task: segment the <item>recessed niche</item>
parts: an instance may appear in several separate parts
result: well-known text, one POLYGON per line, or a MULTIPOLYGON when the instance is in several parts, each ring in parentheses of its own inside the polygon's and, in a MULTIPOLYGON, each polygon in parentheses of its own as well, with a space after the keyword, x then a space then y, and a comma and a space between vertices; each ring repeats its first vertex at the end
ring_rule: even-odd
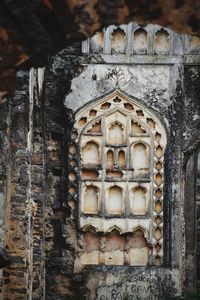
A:
POLYGON ((101 133, 101 121, 97 121, 97 122, 93 124, 91 128, 86 132, 90 133, 101 133))
POLYGON ((121 54, 125 53, 126 43, 126 41, 125 36, 126 38, 125 32, 120 28, 118 28, 114 30, 112 34, 111 47, 111 51, 112 53, 121 54))
POLYGON ((131 205, 132 209, 132 213, 138 215, 146 215, 147 211, 147 207, 146 202, 147 201, 146 196, 146 189, 143 187, 137 186, 139 187, 134 188, 132 192, 132 201, 131 205))
POLYGON ((150 264, 155 264, 155 256, 159 255, 162 261, 163 251, 163 228, 163 195, 164 169, 165 131, 159 120, 137 102, 133 102, 119 92, 115 92, 110 97, 106 96, 97 103, 93 102, 81 112, 83 119, 79 116, 84 124, 80 129, 76 122, 72 131, 76 131, 74 138, 69 140, 69 166, 69 174, 75 181, 67 186, 67 200, 73 201, 74 209, 78 209, 76 201, 80 202, 80 211, 78 210, 81 228, 79 233, 80 241, 76 261, 77 265, 89 264, 116 265, 146 266, 150 264), (93 225, 94 233, 88 235, 83 244, 84 233, 88 231, 88 227, 93 225), (136 225, 142 224, 133 232, 136 225), (92 242, 97 245, 93 248, 92 242), (95 238, 99 237, 96 243, 95 238))
POLYGON ((155 230, 155 237, 158 241, 162 236, 162 232, 160 228, 158 226, 155 230))
POLYGON ((70 187, 68 188, 68 192, 70 195, 74 195, 76 193, 76 189, 74 187, 70 187))
POLYGON ((158 158, 162 157, 163 153, 163 150, 161 146, 160 145, 156 147, 156 155, 158 158))
POLYGON ((125 155, 124 151, 122 150, 120 150, 118 154, 118 165, 120 168, 124 168, 126 166, 125 155))
POLYGON ((160 248, 162 248, 160 244, 158 243, 156 243, 155 247, 154 247, 157 253, 158 252, 162 249, 160 248))
POLYGON ((113 100, 113 102, 118 103, 122 102, 120 101, 122 100, 118 97, 115 97, 113 100))
POLYGON ((154 127, 155 129, 156 124, 153 119, 149 118, 147 118, 147 123, 149 126, 149 127, 153 129, 154 127))
POLYGON ((85 164, 99 164, 99 147, 95 142, 91 141, 92 142, 88 142, 82 149, 82 163, 85 164))
POLYGON ((155 175, 155 183, 158 185, 160 185, 162 182, 163 177, 161 177, 163 176, 159 173, 155 175))
POLYGON ((124 108, 129 111, 135 110, 134 109, 134 108, 132 104, 128 103, 124 103, 124 108))
POLYGON ((98 178, 99 174, 99 172, 95 170, 82 170, 81 173, 81 177, 85 179, 94 179, 98 178))
POLYGON ((76 145, 73 144, 69 146, 69 153, 71 154, 75 154, 76 152, 76 145))
POLYGON ((197 36, 191 36, 189 39, 189 53, 194 54, 200 54, 200 38, 197 36))
POLYGON ((73 131, 71 135, 71 139, 74 140, 78 137, 78 135, 77 131, 73 131))
POLYGON ((84 213, 98 213, 98 203, 99 191, 97 187, 93 186, 87 186, 85 191, 84 198, 84 213))
POLYGON ((135 53, 140 54, 146 54, 147 52, 147 32, 142 28, 137 29, 134 33, 133 40, 133 49, 135 53))
POLYGON ((143 117, 144 115, 143 111, 141 110, 136 110, 136 113, 138 117, 143 117))
POLYGON ((77 162, 76 164, 76 160, 73 159, 69 161, 69 165, 72 167, 76 166, 77 162))
POLYGON ((104 36, 103 32, 97 32, 92 38, 91 36, 90 43, 91 52, 94 53, 101 53, 103 50, 104 40, 104 36))
POLYGON ((110 188, 108 193, 107 206, 108 213, 113 214, 121 214, 122 212, 122 188, 118 186, 114 186, 110 188))
POLYGON ((111 124, 109 128, 109 132, 108 143, 111 144, 115 145, 119 144, 123 144, 124 142, 124 131, 123 127, 120 123, 116 122, 112 124, 111 124))
POLYGON ((161 170, 163 165, 162 164, 159 160, 155 165, 155 167, 157 170, 161 170))
POLYGON ((161 134, 157 132, 156 131, 155 138, 157 142, 160 142, 161 138, 161 134))
POLYGON ((69 180, 73 182, 74 181, 76 180, 76 174, 74 172, 70 172, 68 175, 69 180))
POLYGON ((156 216, 155 218, 155 222, 158 226, 162 221, 162 218, 160 216, 156 216))
POLYGON ((138 134, 142 134, 147 132, 141 127, 141 125, 136 122, 132 121, 131 124, 131 134, 133 135, 138 134))
POLYGON ((125 246, 126 260, 127 264, 131 265, 132 266, 145 266, 148 264, 149 258, 149 247, 145 238, 142 230, 138 229, 139 230, 134 231, 134 233, 130 234, 127 235, 127 241, 125 246))
POLYGON ((155 258, 155 264, 156 266, 160 266, 162 262, 161 257, 157 255, 155 258))
POLYGON ((107 169, 106 174, 106 176, 109 177, 122 178, 123 176, 123 172, 119 171, 108 171, 107 169))
POLYGON ((157 200, 155 203, 155 210, 158 214, 159 213, 162 211, 162 204, 160 200, 157 200))
POLYGON ((87 120, 87 118, 86 117, 82 117, 78 122, 78 126, 81 127, 82 127, 86 124, 87 120))
POLYGON ((75 209, 76 205, 76 202, 72 199, 70 200, 68 200, 67 203, 71 209, 75 209))
POLYGON ((91 111, 90 109, 89 116, 94 117, 96 116, 97 112, 96 110, 92 109, 91 111))
POLYGON ((147 173, 149 170, 149 149, 145 144, 141 143, 138 143, 133 146, 132 157, 132 164, 135 172, 140 173, 147 173))
POLYGON ((162 190, 158 188, 159 189, 154 190, 156 191, 154 192, 156 197, 159 198, 162 196, 162 190))
POLYGON ((106 110, 110 108, 111 104, 112 103, 106 102, 102 104, 100 108, 102 110, 106 110))
POLYGON ((107 153, 106 166, 107 168, 112 169, 114 164, 114 157, 112 149, 111 151, 110 149, 107 153))
POLYGON ((154 47, 156 55, 157 54, 168 54, 169 52, 169 33, 165 30, 162 28, 161 30, 157 31, 156 35, 155 36, 155 42, 154 47))

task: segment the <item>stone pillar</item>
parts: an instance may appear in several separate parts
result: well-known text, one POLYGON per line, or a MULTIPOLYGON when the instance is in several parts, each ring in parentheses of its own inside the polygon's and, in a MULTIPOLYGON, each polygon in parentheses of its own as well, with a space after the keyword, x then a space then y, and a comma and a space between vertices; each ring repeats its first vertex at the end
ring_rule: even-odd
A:
MULTIPOLYGON (((6 200, 6 186, 7 175, 8 153, 8 143, 9 121, 9 106, 8 102, 3 102, 5 103, 0 103, 0 245, 4 245, 5 222, 6 200)), ((3 276, 3 270, 0 270, 0 299, 2 299, 3 276)))
POLYGON ((16 96, 11 100, 9 138, 9 157, 7 161, 7 194, 6 217, 6 227, 5 242, 12 257, 13 264, 4 270, 4 276, 3 299, 21 299, 25 300, 32 299, 44 299, 44 234, 44 224, 43 220, 44 210, 44 194, 43 189, 45 181, 44 164, 43 127, 41 92, 41 85, 38 78, 41 77, 37 70, 32 70, 29 72, 19 72, 17 78, 16 96))
POLYGON ((185 286, 186 292, 190 293, 194 291, 195 287, 196 277, 196 185, 197 163, 197 155, 195 151, 188 160, 186 164, 185 185, 185 207, 184 211, 185 223, 185 234, 186 238, 185 251, 185 286))
POLYGON ((197 185, 196 194, 196 210, 197 218, 196 239, 196 288, 199 289, 200 287, 200 153, 198 153, 198 157, 197 174, 197 185))

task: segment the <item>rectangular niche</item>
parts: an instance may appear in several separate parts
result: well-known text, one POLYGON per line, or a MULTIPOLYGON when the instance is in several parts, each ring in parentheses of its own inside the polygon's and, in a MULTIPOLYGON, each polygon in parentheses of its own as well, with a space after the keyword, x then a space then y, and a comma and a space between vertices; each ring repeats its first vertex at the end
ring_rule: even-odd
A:
POLYGON ((82 198, 83 200, 81 204, 82 205, 81 210, 84 214, 98 214, 100 210, 101 189, 101 183, 97 182, 93 183, 89 182, 86 182, 86 183, 82 185, 82 198))
POLYGON ((107 183, 105 184, 106 194, 106 210, 107 214, 116 215, 120 215, 123 213, 124 209, 124 199, 126 187, 126 183, 118 182, 114 183, 114 182, 112 183, 107 183))

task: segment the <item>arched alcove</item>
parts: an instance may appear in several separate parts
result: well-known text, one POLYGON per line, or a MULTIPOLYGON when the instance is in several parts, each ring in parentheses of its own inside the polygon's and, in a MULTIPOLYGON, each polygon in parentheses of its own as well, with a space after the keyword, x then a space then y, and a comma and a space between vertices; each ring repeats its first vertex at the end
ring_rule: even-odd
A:
POLYGON ((101 53, 103 52, 104 42, 104 33, 102 32, 97 32, 90 40, 90 49, 92 53, 101 53))
POLYGON ((200 54, 200 37, 196 36, 193 36, 189 37, 189 47, 188 52, 191 54, 200 54))
POLYGON ((122 124, 118 123, 120 122, 114 122, 116 123, 112 123, 109 127, 108 142, 108 144, 118 145, 116 144, 123 144, 124 142, 124 130, 122 124))
POLYGON ((149 150, 149 146, 141 142, 137 143, 132 146, 132 165, 134 170, 137 174, 141 174, 141 173, 145 174, 149 172, 150 163, 149 150))
POLYGON ((99 164, 99 147, 97 143, 93 141, 90 141, 86 143, 86 144, 82 149, 82 164, 99 164))
POLYGON ((112 34, 111 41, 111 53, 116 54, 123 54, 125 53, 126 45, 126 36, 125 31, 120 28, 116 28, 118 29, 114 29, 112 34))
POLYGON ((69 164, 78 160, 79 156, 78 150, 81 149, 81 158, 78 165, 80 171, 77 175, 77 164, 73 164, 74 168, 69 174, 74 173, 74 181, 69 183, 73 186, 71 197, 80 201, 81 210, 79 216, 81 229, 94 225, 101 238, 99 254, 99 264, 110 265, 119 265, 128 264, 137 266, 141 265, 162 263, 163 259, 163 201, 164 165, 163 158, 166 145, 166 132, 160 120, 147 108, 142 105, 138 100, 132 99, 117 90, 101 99, 92 102, 77 112, 75 125, 73 129, 77 134, 71 145, 69 164), (146 244, 142 246, 142 242, 147 236, 138 235, 137 238, 131 233, 133 241, 141 240, 141 247, 131 247, 126 251, 119 250, 121 244, 117 243, 125 238, 126 245, 126 235, 139 225, 146 228, 151 241, 154 250, 150 251, 146 244), (111 228, 116 226, 121 226, 120 234, 107 235, 111 228), (86 122, 80 126, 80 120, 86 122), (159 255, 159 260, 154 258, 159 255), (77 185, 77 191, 73 188, 77 185), (80 178, 80 184, 77 183, 80 178))
POLYGON ((132 191, 131 209, 132 213, 136 215, 146 215, 147 211, 147 197, 146 193, 147 193, 146 189, 143 187, 139 186, 135 188, 132 191))
POLYGON ((109 189, 107 203, 107 212, 110 214, 121 214, 122 212, 122 196, 123 196, 122 192, 122 188, 116 185, 109 189))
POLYGON ((169 33, 165 30, 163 28, 156 32, 155 37, 154 46, 154 50, 155 54, 168 54, 170 49, 169 33))
POLYGON ((87 186, 85 190, 84 197, 84 213, 98 213, 98 205, 99 193, 99 189, 95 186, 90 185, 92 186, 87 186))
POLYGON ((134 33, 133 38, 133 52, 137 54, 147 54, 148 44, 147 38, 147 34, 146 30, 142 28, 138 28, 134 33))
POLYGON ((112 150, 109 150, 107 153, 106 163, 106 167, 110 169, 112 169, 114 164, 114 155, 112 150))
POLYGON ((122 150, 120 150, 118 154, 118 165, 120 168, 124 168, 126 165, 125 152, 122 150))

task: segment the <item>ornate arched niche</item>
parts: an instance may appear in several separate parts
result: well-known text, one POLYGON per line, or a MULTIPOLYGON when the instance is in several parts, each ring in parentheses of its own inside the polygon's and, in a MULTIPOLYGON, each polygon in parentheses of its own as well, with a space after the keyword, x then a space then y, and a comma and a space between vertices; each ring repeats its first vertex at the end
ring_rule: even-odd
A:
POLYGON ((126 34, 124 30, 122 28, 118 27, 119 28, 114 29, 112 33, 111 42, 111 52, 114 54, 124 54, 126 49, 126 34))
POLYGON ((166 145, 166 134, 165 129, 159 118, 150 110, 136 100, 124 95, 121 91, 117 90, 97 101, 91 102, 76 113, 71 135, 71 142, 69 146, 68 164, 69 174, 73 174, 73 180, 68 179, 68 198, 78 210, 79 215, 78 226, 79 224, 80 246, 77 252, 75 267, 93 264, 118 265, 128 264, 132 266, 161 265, 163 260, 163 196, 164 174, 164 156, 166 145), (91 244, 94 238, 94 246, 91 244))
POLYGON ((162 28, 155 33, 154 46, 154 53, 157 54, 169 54, 170 50, 170 37, 168 31, 162 28))
POLYGON ((134 54, 147 54, 148 45, 148 41, 147 34, 146 30, 142 28, 139 28, 134 32, 133 37, 133 50, 134 54))

